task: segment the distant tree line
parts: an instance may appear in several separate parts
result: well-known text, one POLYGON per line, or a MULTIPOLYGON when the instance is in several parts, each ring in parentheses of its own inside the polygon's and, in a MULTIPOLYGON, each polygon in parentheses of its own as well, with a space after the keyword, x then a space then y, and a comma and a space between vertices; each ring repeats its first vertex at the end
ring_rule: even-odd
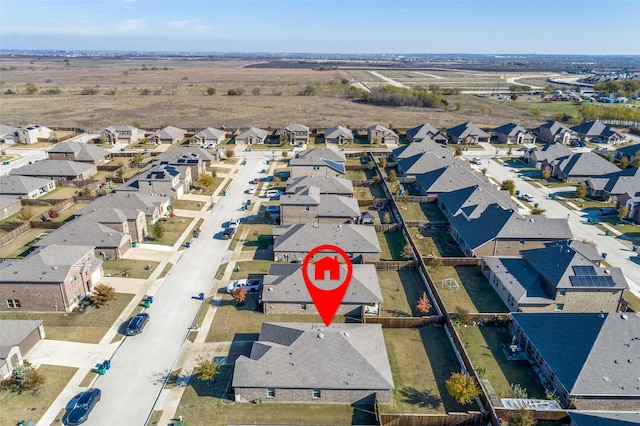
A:
POLYGON ((640 92, 640 80, 625 80, 623 81, 612 81, 608 82, 598 83, 594 86, 594 91, 601 94, 607 95, 614 92, 617 96, 632 97, 637 93, 640 92))
POLYGON ((387 85, 379 88, 374 88, 368 93, 364 93, 364 100, 369 103, 377 105, 394 106, 413 106, 429 108, 437 108, 446 104, 443 93, 438 91, 434 92, 418 89, 406 89, 387 85))
POLYGON ((598 119, 601 120, 615 120, 640 122, 640 108, 629 107, 628 105, 620 104, 615 107, 600 105, 592 103, 587 104, 582 104, 578 106, 578 110, 581 116, 585 121, 598 119))

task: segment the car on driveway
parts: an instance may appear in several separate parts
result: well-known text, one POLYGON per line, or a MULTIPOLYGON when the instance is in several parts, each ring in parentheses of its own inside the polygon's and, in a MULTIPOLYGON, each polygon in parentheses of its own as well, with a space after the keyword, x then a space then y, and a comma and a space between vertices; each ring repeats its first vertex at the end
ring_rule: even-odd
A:
POLYGON ((273 190, 268 190, 266 193, 266 197, 269 198, 279 198, 280 196, 285 194, 284 192, 280 190, 272 189, 273 190))
POLYGON ((235 228, 233 228, 229 227, 225 229, 222 234, 222 239, 231 239, 233 236, 235 232, 235 228))
POLYGON ((530 194, 523 194, 522 197, 522 199, 528 202, 532 202, 534 201, 534 197, 530 194))
POLYGON ((249 292, 256 292, 260 291, 262 284, 260 280, 254 279, 251 280, 247 279, 242 279, 229 283, 227 287, 227 291, 230 295, 236 288, 245 288, 249 292))
POLYGON ((598 211, 598 215, 603 216, 618 215, 618 213, 617 209, 610 207, 606 207, 604 208, 600 208, 598 211))
POLYGON ((140 313, 131 318, 127 326, 126 331, 126 336, 131 336, 136 335, 141 333, 149 320, 149 314, 145 313, 140 313))
POLYGON ((227 227, 230 228, 237 228, 240 223, 240 219, 230 219, 228 222, 227 227))
POLYGON ((87 421, 89 415, 92 410, 100 399, 101 395, 100 389, 92 388, 79 394, 74 397, 75 403, 72 409, 66 415, 64 423, 66 425, 79 425, 87 421))
POLYGON ((474 164, 478 165, 482 165, 482 159, 477 157, 475 157, 470 161, 474 164))
POLYGON ((259 184, 260 182, 260 178, 257 178, 257 177, 253 179, 248 183, 253 184, 259 184))
POLYGON ((251 188, 247 189, 246 193, 249 194, 255 194, 256 192, 256 188, 254 187, 249 187, 251 188))

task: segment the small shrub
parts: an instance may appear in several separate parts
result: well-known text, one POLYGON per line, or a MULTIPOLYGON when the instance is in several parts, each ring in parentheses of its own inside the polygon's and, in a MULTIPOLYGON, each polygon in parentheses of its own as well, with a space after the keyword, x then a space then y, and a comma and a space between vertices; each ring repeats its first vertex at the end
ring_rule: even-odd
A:
POLYGON ((80 94, 83 95, 95 95, 99 93, 99 92, 98 88, 94 87, 85 87, 81 90, 80 94))

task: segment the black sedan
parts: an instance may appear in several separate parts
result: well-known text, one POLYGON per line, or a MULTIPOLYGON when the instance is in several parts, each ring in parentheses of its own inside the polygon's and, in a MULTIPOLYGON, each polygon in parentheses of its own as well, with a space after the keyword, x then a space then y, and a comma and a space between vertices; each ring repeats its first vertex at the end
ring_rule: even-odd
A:
POLYGON ((131 336, 133 335, 140 334, 145 326, 149 320, 149 314, 145 313, 141 313, 131 318, 127 326, 126 333, 127 336, 131 336))
POLYGON ((79 425, 83 423, 87 420, 90 413, 96 404, 100 400, 101 394, 100 389, 92 388, 75 396, 73 400, 76 400, 75 404, 71 410, 67 415, 64 423, 67 425, 79 425))

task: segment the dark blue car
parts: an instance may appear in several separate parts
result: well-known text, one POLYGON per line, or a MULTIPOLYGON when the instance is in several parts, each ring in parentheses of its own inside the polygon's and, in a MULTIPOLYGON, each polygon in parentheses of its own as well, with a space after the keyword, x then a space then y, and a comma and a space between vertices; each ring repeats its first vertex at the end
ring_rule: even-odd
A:
POLYGON ((67 425, 79 425, 83 423, 87 420, 90 413, 100 399, 101 395, 100 389, 92 388, 75 396, 74 399, 77 399, 74 406, 68 413, 64 423, 67 425))
POLYGON ((149 314, 145 313, 140 313, 133 317, 129 322, 126 331, 126 335, 130 336, 140 334, 145 326, 149 320, 149 314))

